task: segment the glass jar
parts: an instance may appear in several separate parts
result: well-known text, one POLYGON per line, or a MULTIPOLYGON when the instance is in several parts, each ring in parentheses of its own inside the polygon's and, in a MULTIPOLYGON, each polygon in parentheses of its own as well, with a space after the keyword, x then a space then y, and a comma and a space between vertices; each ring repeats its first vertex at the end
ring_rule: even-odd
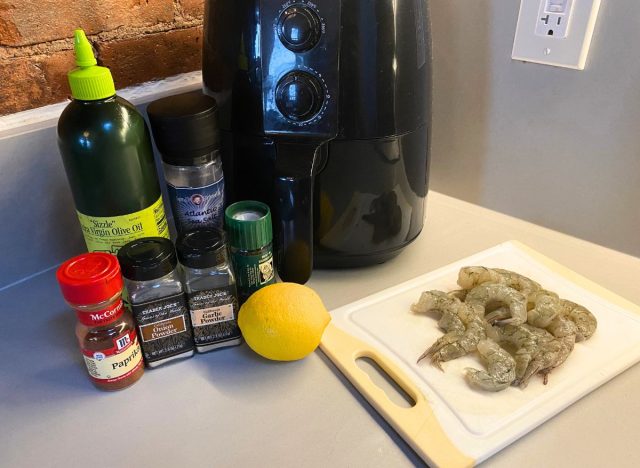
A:
POLYGON ((193 336, 186 299, 177 268, 177 260, 174 247, 170 240, 158 237, 151 237, 133 241, 122 247, 118 253, 118 260, 121 266, 134 318, 137 324, 144 358, 147 365, 152 368, 174 360, 190 357, 194 354, 193 336))
POLYGON ((199 90, 166 97, 153 101, 147 108, 155 143, 160 152, 176 229, 178 233, 200 228, 222 228, 224 212, 224 180, 219 147, 218 112, 216 100, 199 90))
POLYGON ((68 304, 75 309, 78 320, 76 327, 76 334, 91 381, 98 388, 105 390, 117 390, 128 387, 140 379, 144 372, 143 360, 134 322, 130 312, 123 306, 122 295, 123 283, 118 262, 115 256, 104 253, 89 253, 72 258, 61 265, 57 272, 57 278, 63 295, 68 304))
POLYGON ((232 264, 237 280, 240 303, 244 303, 252 293, 265 286, 275 282, 275 275, 272 250, 272 231, 271 216, 269 208, 266 204, 256 201, 241 201, 228 206, 225 212, 225 224, 229 234, 229 243, 232 264))
POLYGON ((197 351, 202 353, 223 347, 237 345, 242 342, 241 333, 237 323, 238 303, 235 279, 228 261, 224 233, 217 229, 200 229, 180 235, 176 244, 176 248, 183 275, 184 284, 187 295, 195 343, 197 351))

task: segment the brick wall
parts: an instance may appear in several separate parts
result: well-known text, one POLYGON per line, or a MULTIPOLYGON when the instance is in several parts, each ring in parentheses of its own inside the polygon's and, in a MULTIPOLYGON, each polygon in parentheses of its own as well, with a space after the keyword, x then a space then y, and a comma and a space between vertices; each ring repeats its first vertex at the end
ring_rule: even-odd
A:
POLYGON ((83 27, 97 54, 98 63, 111 69, 117 89, 144 82, 198 69, 201 65, 201 38, 204 0, 0 0, 0 116, 65 100, 69 94, 66 73, 74 67, 72 37, 74 28, 83 27))

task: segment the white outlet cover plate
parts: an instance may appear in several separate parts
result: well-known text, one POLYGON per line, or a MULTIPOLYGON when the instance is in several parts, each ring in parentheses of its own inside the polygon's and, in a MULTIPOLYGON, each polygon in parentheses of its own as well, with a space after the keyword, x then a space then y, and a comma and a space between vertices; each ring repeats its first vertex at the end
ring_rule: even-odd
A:
POLYGON ((563 14, 554 13, 552 4, 558 3, 548 0, 521 0, 520 8, 511 59, 582 70, 585 66, 600 5, 601 0, 566 0, 567 11, 563 14), (552 31, 549 36, 540 31, 552 31), (547 23, 542 22, 549 15, 547 23), (559 26, 556 21, 561 21, 559 26))

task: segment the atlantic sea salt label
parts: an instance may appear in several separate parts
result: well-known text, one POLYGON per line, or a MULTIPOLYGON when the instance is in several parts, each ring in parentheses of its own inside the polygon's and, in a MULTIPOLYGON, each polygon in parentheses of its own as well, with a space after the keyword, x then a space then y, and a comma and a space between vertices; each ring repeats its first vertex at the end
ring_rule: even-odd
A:
POLYGON ((185 188, 175 187, 168 183, 167 185, 172 208, 176 223, 180 225, 181 231, 187 231, 202 228, 213 227, 222 228, 223 218, 224 194, 224 179, 222 178, 218 181, 208 186, 196 188, 185 188))

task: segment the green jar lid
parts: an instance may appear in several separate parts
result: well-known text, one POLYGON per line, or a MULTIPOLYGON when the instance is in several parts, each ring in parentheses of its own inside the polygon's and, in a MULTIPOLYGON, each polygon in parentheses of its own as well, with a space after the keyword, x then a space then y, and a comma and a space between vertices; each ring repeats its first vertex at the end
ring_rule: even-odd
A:
POLYGON ((270 210, 267 204, 256 201, 246 200, 237 202, 227 207, 225 211, 225 223, 228 234, 230 246, 243 250, 256 250, 264 247, 272 242, 272 227, 270 210))

